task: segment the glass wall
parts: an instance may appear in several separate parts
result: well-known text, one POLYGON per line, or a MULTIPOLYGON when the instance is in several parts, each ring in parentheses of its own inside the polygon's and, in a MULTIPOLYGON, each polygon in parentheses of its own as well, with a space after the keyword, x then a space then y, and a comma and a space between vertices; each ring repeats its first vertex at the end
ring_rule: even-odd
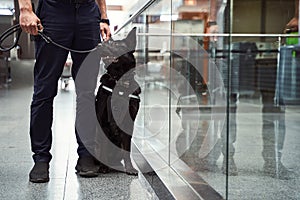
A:
MULTIPOLYGON (((137 46, 135 54, 137 62, 136 77, 143 91, 140 108, 134 135, 134 141, 150 164, 154 166, 157 172, 168 167, 168 173, 173 173, 189 188, 196 192, 199 198, 210 199, 300 199, 300 164, 300 122, 300 82, 299 78, 300 68, 300 47, 298 43, 298 22, 293 26, 289 22, 298 13, 296 0, 154 0, 140 13, 133 16, 130 22, 121 31, 124 35, 133 27, 137 27, 137 46), (154 153, 160 159, 154 159, 154 153)), ((170 188, 180 190, 180 186, 175 185, 176 181, 170 180, 170 188)), ((164 178, 164 173, 156 173, 159 177, 164 178)))

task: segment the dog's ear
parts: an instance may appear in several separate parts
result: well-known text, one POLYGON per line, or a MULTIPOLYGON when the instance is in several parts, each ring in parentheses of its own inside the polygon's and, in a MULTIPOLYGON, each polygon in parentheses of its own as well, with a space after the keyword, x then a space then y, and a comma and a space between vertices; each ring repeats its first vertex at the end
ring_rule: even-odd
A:
POLYGON ((136 27, 134 27, 128 34, 126 38, 124 40, 126 44, 130 50, 135 51, 136 45, 136 27))

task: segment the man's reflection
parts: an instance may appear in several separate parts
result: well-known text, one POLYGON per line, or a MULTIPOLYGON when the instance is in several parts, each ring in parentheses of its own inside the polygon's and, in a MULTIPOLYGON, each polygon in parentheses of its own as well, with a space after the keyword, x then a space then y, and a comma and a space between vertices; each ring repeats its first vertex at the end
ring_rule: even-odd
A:
MULTIPOLYGON (((277 68, 273 67, 268 69, 265 73, 261 73, 261 80, 260 86, 261 96, 263 106, 262 111, 263 127, 262 129, 263 147, 262 155, 264 160, 263 171, 266 175, 276 178, 283 179, 288 179, 292 178, 295 174, 286 168, 281 161, 282 156, 282 152, 284 143, 286 130, 285 123, 285 109, 284 102, 281 95, 278 96, 278 92, 276 86, 276 81, 280 80, 277 75, 283 76, 277 72, 277 68)), ((284 31, 285 33, 289 33, 298 32, 299 1, 300 0, 295 0, 295 12, 294 16, 287 24, 284 31)), ((284 53, 280 53, 280 56, 286 56, 284 53)), ((297 39, 292 41, 298 41, 297 39)), ((277 84, 283 84, 278 82, 277 84)), ((282 47, 280 50, 283 51, 282 47)), ((279 59, 283 59, 282 57, 279 59)))
MULTIPOLYGON (((263 72, 261 72, 261 80, 260 87, 262 106, 262 121, 263 119, 262 132, 263 146, 262 155, 264 162, 263 167, 263 173, 274 178, 283 179, 288 179, 292 178, 295 174, 287 169, 282 162, 282 152, 284 144, 286 130, 285 123, 285 107, 280 99, 276 102, 275 101, 276 88, 277 72, 277 63, 275 63, 271 69, 270 66, 266 66, 263 72)), ((286 33, 292 33, 298 32, 298 28, 299 26, 298 22, 299 10, 299 0, 295 0, 295 12, 294 16, 287 24, 284 31, 286 33)), ((272 63, 267 64, 272 66, 272 63)))
MULTIPOLYGON (((262 102, 263 106, 262 111, 262 115, 263 123, 262 130, 263 148, 262 155, 264 160, 263 171, 266 175, 276 178, 283 179, 287 179, 291 178, 292 174, 282 163, 281 161, 286 129, 285 124, 285 110, 284 106, 275 106, 274 101, 275 88, 268 90, 267 91, 265 87, 261 92, 262 102)), ((273 80, 277 80, 275 76, 273 80)), ((275 81, 274 84, 275 87, 275 81)))
MULTIPOLYGON (((199 152, 204 144, 205 136, 209 132, 207 132, 210 122, 200 123, 198 127, 193 127, 194 122, 187 117, 182 119, 182 126, 184 130, 178 138, 177 145, 177 150, 179 150, 181 138, 185 137, 188 131, 195 131, 196 135, 188 150, 182 154, 181 159, 187 163, 193 170, 219 172, 217 161, 222 153, 224 158, 221 170, 224 174, 233 175, 237 175, 238 171, 234 159, 235 150, 234 145, 236 141, 237 131, 236 118, 238 95, 238 91, 233 91, 231 87, 229 106, 229 114, 228 118, 229 122, 229 126, 228 135, 225 127, 220 134, 221 138, 217 140, 210 152, 204 157, 199 157, 199 152), (228 171, 226 168, 228 165, 228 171)), ((281 161, 286 129, 285 126, 285 109, 283 105, 279 105, 274 102, 276 87, 276 81, 277 71, 275 67, 270 70, 269 66, 266 72, 261 72, 261 78, 266 85, 261 84, 260 87, 262 106, 262 131, 263 147, 262 156, 264 161, 263 168, 263 172, 268 176, 281 179, 291 179, 294 174, 285 167, 281 161)), ((290 20, 286 26, 285 32, 292 30, 294 33, 298 31, 299 0, 295 0, 296 7, 295 12, 295 16, 290 20)), ((219 31, 223 32, 226 28, 221 26, 223 21, 222 17, 218 21, 222 23, 210 23, 214 27, 209 29, 214 33, 219 31)), ((219 43, 215 47, 222 49, 224 48, 224 41, 214 38, 212 41, 219 43)), ((203 95, 198 90, 198 101, 200 102, 207 98, 207 96, 203 95)), ((197 82, 198 83, 202 82, 200 77, 197 82)), ((220 10, 219 8, 218 16, 220 17, 220 10)), ((254 51, 258 49, 250 47, 254 51)), ((180 93, 184 96, 184 90, 180 93)), ((185 112, 186 116, 191 113, 185 112)), ((216 7, 220 8, 220 4, 216 7)), ((275 62, 273 66, 277 66, 275 62)), ((200 88, 205 88, 202 85, 200 88)), ((193 85, 194 79, 191 84, 193 85)), ((195 74, 194 76, 200 76, 195 74)), ((201 121, 201 115, 199 121, 201 121)))
MULTIPOLYGON (((234 155, 235 151, 234 144, 236 140, 236 111, 237 93, 230 94, 230 116, 228 117, 229 123, 229 134, 227 134, 226 125, 219 120, 204 119, 206 114, 210 115, 213 113, 205 113, 205 111, 200 109, 200 116, 195 118, 195 111, 188 111, 182 107, 182 128, 184 129, 177 141, 177 150, 181 156, 181 159, 187 163, 191 168, 197 171, 204 171, 217 172, 221 170, 217 166, 217 162, 222 152, 223 158, 223 163, 221 169, 224 174, 232 175, 234 176, 238 174, 238 170, 234 161, 234 155), (189 149, 183 153, 182 150, 185 146, 181 144, 184 143, 184 138, 187 138, 190 131, 196 133, 195 138, 190 145, 189 149)), ((225 9, 227 5, 227 0, 209 0, 200 2, 203 9, 208 11, 208 17, 205 32, 208 33, 212 33, 225 32, 224 21, 225 9)), ((189 74, 188 79, 196 95, 196 100, 201 105, 206 105, 209 107, 210 96, 214 94, 208 94, 204 79, 190 64, 186 64, 181 68, 185 69, 180 74, 189 74)), ((212 36, 207 43, 217 44, 222 49, 224 45, 223 43, 223 39, 212 36)), ((190 96, 184 88, 179 88, 179 92, 184 100, 184 96, 190 96)), ((205 37, 204 39, 204 49, 209 50, 210 46, 205 44, 205 37)))

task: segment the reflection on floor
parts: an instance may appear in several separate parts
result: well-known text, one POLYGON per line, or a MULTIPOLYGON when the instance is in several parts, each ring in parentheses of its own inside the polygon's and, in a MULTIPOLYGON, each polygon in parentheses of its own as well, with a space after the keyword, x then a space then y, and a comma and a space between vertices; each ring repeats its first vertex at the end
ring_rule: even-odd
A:
POLYGON ((0 199, 6 200, 11 199, 25 200, 42 199, 65 200, 74 199, 125 199, 140 200, 150 199, 149 195, 140 183, 138 177, 134 176, 129 176, 123 173, 102 174, 95 178, 91 178, 87 179, 78 177, 75 173, 75 167, 77 159, 77 155, 76 150, 77 146, 74 131, 74 108, 75 102, 74 89, 70 83, 68 90, 60 89, 55 101, 55 109, 54 113, 55 117, 53 125, 53 141, 52 152, 53 158, 50 164, 50 182, 43 184, 33 184, 28 181, 28 174, 33 164, 31 156, 29 134, 29 109, 32 93, 32 71, 33 61, 26 61, 20 62, 12 61, 12 84, 8 87, 3 86, 0 90, 0 148, 1 152, 0 161, 0 199))
MULTIPOLYGON (((150 84, 147 88, 147 92, 145 96, 146 108, 144 111, 146 114, 145 127, 150 130, 155 138, 162 142, 160 147, 157 142, 151 146, 158 151, 164 147, 170 141, 176 144, 169 149, 173 155, 177 154, 189 167, 195 171, 218 192, 225 197, 228 190, 228 199, 244 200, 255 199, 300 199, 300 134, 300 110, 298 106, 287 106, 285 113, 275 108, 265 108, 264 114, 260 95, 246 96, 241 96, 237 102, 236 119, 236 140, 233 144, 235 151, 231 154, 231 147, 228 149, 229 155, 234 156, 229 164, 229 172, 233 171, 230 168, 233 158, 237 167, 237 172, 228 177, 228 183, 223 168, 226 167, 226 160, 223 155, 222 151, 226 153, 226 144, 218 148, 212 148, 220 145, 220 142, 215 142, 215 136, 221 140, 222 131, 226 124, 220 123, 222 117, 201 111, 197 113, 196 109, 190 108, 182 115, 178 116, 175 111, 177 106, 176 94, 173 99, 169 100, 168 87, 161 84, 150 84), (204 166, 203 158, 208 158, 209 165, 204 166), (174 106, 169 110, 167 106, 170 103, 174 106), (207 133, 211 135, 210 139, 206 138, 207 133), (168 119, 172 121, 168 125, 168 119), (171 130, 171 135, 167 134, 171 130), (204 142, 207 146, 203 145, 204 142)), ((161 156, 168 160, 168 154, 165 152, 161 152, 161 156)), ((228 134, 232 134, 232 120, 229 125, 230 130, 228 134)))
MULTIPOLYGON (((279 137, 284 137, 280 129, 278 121, 269 121, 272 125, 263 122, 263 118, 265 119, 267 114, 262 114, 260 106, 252 102, 250 103, 241 99, 238 105, 237 116, 237 139, 234 145, 235 149, 234 160, 238 169, 238 176, 229 176, 228 181, 228 198, 237 200, 246 199, 300 199, 299 187, 300 181, 299 174, 300 176, 299 164, 300 160, 299 143, 299 112, 294 109, 287 109, 285 115, 286 134, 284 139, 279 137), (267 154, 275 156, 271 158, 262 157, 267 154), (275 163, 269 165, 266 163, 270 160, 275 163), (279 142, 284 142, 282 150, 279 142), (278 135, 273 136, 275 131, 278 135)), ((225 195, 224 185, 226 184, 225 176, 220 172, 209 172, 199 172, 199 174, 219 191, 225 195)), ((217 165, 221 168, 223 160, 223 155, 217 161, 217 165)), ((276 118, 276 114, 273 113, 272 116, 276 118)))

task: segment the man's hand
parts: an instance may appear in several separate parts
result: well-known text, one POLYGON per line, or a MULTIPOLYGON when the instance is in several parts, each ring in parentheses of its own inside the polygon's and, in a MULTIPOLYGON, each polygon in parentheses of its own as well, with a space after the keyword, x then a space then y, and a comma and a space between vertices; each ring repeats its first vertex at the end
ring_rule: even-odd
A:
POLYGON ((21 9, 20 11, 20 15, 19 22, 22 29, 24 31, 27 33, 34 35, 36 35, 38 34, 38 30, 42 30, 43 28, 41 24, 40 20, 35 14, 32 10, 26 9, 21 9))
MULTIPOLYGON (((219 25, 212 25, 208 27, 207 28, 207 33, 211 34, 215 34, 219 33, 218 26, 219 25)), ((210 41, 213 41, 214 42, 218 40, 218 37, 216 36, 212 36, 211 38, 210 36, 210 41)))
POLYGON ((298 18, 295 17, 291 19, 286 26, 284 32, 285 33, 297 32, 298 30, 298 18))
POLYGON ((104 41, 108 41, 110 39, 111 35, 110 29, 107 23, 100 23, 100 30, 101 36, 104 41))

